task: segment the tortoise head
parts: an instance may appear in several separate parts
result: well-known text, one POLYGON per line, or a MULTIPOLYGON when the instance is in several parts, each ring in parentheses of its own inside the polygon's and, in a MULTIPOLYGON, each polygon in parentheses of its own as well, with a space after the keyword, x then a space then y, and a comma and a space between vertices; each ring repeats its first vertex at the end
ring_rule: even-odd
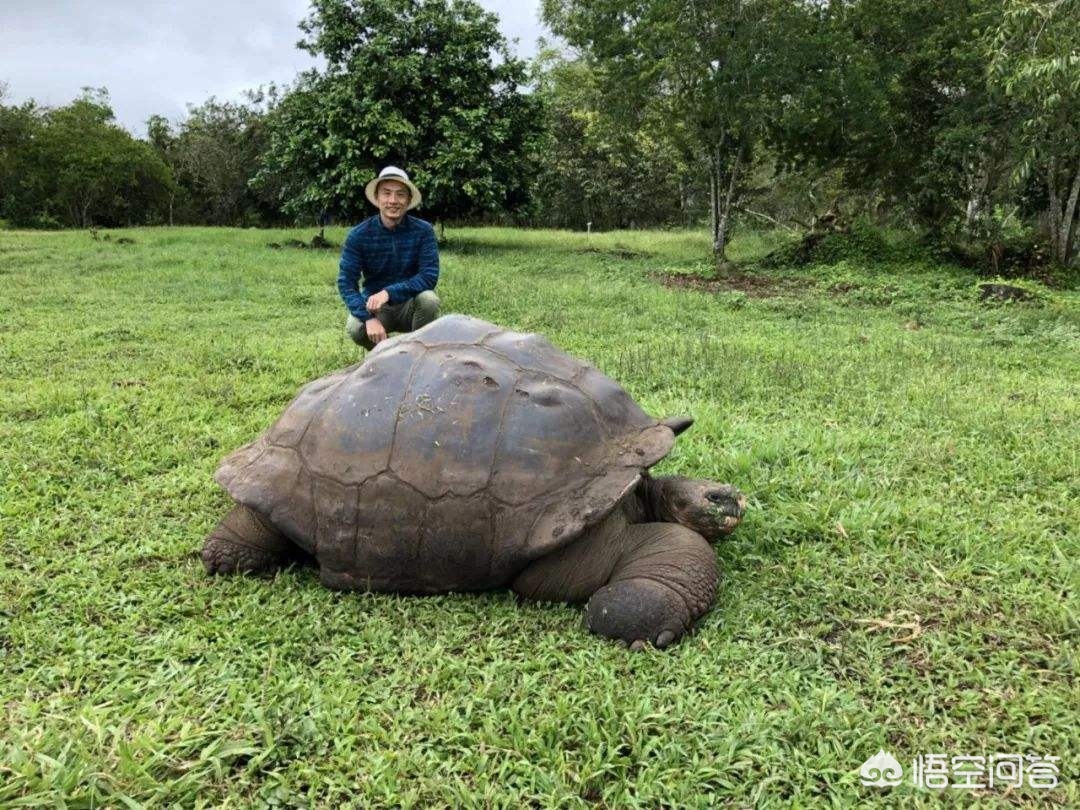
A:
POLYGON ((699 533, 709 542, 713 542, 731 533, 739 525, 746 508, 746 498, 738 489, 730 485, 701 479, 691 479, 679 476, 656 479, 657 494, 655 511, 663 520, 681 524, 699 533))
MULTIPOLYGON (((710 543, 731 533, 741 520, 746 508, 746 498, 738 489, 730 485, 701 479, 689 479, 679 475, 652 479, 650 497, 653 513, 656 519, 667 522, 679 523, 699 533, 710 543)), ((688 416, 671 416, 659 421, 677 436, 693 425, 693 418, 688 416)))

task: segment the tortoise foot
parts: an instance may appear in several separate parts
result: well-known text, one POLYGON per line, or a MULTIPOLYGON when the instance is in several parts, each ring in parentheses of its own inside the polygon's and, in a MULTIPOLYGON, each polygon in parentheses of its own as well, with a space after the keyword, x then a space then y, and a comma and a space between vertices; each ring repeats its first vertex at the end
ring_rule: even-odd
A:
POLYGON ((294 546, 250 509, 237 505, 218 524, 205 541, 201 553, 203 564, 208 574, 231 574, 235 573, 266 574, 272 573, 293 561, 296 555, 294 546))
POLYGON ((599 635, 618 640, 634 650, 642 650, 648 643, 660 649, 668 646, 686 633, 693 621, 683 598, 672 588, 649 579, 638 578, 616 582, 600 588, 589 601, 586 607, 584 621, 588 630, 599 635))
POLYGON ((210 537, 205 541, 201 554, 202 561, 208 574, 232 574, 236 573, 257 574, 269 574, 283 567, 284 562, 279 555, 269 553, 263 549, 253 548, 221 538, 210 537))

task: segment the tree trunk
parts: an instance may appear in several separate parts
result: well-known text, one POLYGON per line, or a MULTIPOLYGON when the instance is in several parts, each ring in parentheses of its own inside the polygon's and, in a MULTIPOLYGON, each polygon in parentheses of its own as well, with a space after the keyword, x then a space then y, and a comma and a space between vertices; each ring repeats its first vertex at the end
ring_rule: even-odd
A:
MULTIPOLYGON (((726 257, 727 232, 735 198, 735 193, 745 149, 744 143, 740 142, 736 155, 727 175, 727 186, 722 200, 718 200, 718 193, 714 193, 714 219, 713 248, 714 256, 717 261, 724 261, 726 257)), ((716 180, 716 189, 719 191, 723 177, 718 173, 716 180)), ((719 155, 717 162, 719 168, 719 155)))
POLYGON ((1073 178, 1072 187, 1062 218, 1062 239, 1060 247, 1061 260, 1063 265, 1068 265, 1074 257, 1078 226, 1077 215, 1077 205, 1080 198, 1080 162, 1078 162, 1076 172, 1073 178))
POLYGON ((1049 201, 1048 216, 1050 231, 1051 250, 1052 258, 1056 261, 1061 261, 1058 251, 1061 238, 1061 207, 1060 209, 1056 173, 1057 167, 1055 158, 1050 158, 1047 179, 1047 186, 1049 201))
MULTIPOLYGON (((710 218, 711 232, 714 252, 717 252, 720 214, 720 185, 721 181, 719 159, 719 147, 714 147, 709 159, 710 201, 710 218)), ((722 258, 723 246, 721 245, 719 249, 722 258)))
POLYGON ((1068 265, 1075 252, 1074 244, 1077 233, 1077 207, 1080 200, 1080 164, 1072 178, 1071 187, 1067 176, 1064 188, 1059 188, 1058 182, 1057 163, 1055 159, 1050 158, 1047 179, 1047 187, 1049 200, 1048 213, 1051 240, 1051 254, 1054 261, 1062 265, 1068 265), (1060 192, 1065 192, 1068 196, 1063 200, 1060 192))
POLYGON ((69 206, 69 212, 75 228, 81 229, 90 226, 89 210, 91 205, 91 200, 85 197, 74 200, 69 206))
POLYGON ((987 159, 983 159, 971 173, 968 185, 969 197, 966 208, 965 231, 969 236, 974 237, 985 235, 984 230, 985 218, 990 208, 987 190, 989 186, 990 171, 987 165, 987 159))

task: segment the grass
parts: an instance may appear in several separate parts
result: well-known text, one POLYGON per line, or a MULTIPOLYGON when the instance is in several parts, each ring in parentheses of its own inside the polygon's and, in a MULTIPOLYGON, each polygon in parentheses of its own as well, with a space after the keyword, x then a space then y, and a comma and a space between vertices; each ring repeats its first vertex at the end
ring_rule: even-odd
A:
MULTIPOLYGON (((0 537, 0 806, 100 807, 395 806, 837 806, 971 802, 970 792, 861 788, 857 768, 881 747, 906 765, 918 754, 1027 753, 1062 757, 1060 788, 984 791, 986 801, 1078 807, 1077 564, 1080 517, 1080 294, 1041 287, 1037 305, 979 305, 974 276, 900 251, 878 260, 840 258, 825 267, 775 269, 750 293, 735 279, 713 291, 668 288, 657 279, 707 270, 707 237, 697 232, 584 234, 487 229, 449 230, 439 291, 445 307, 545 335, 619 380, 653 414, 691 413, 698 420, 659 469, 734 482, 750 495, 751 511, 736 535, 716 548, 724 574, 715 609, 672 651, 634 654, 583 632, 576 607, 516 603, 508 593, 417 598, 331 593, 307 570, 289 570, 270 580, 205 577, 196 552, 229 501, 211 480, 219 459, 269 425, 303 382, 356 361, 335 287, 336 253, 268 249, 265 243, 310 233, 177 228, 129 231, 135 245, 93 240, 85 233, 0 232, 0 537)), ((749 263, 776 244, 775 236, 737 239, 732 256, 749 263)))

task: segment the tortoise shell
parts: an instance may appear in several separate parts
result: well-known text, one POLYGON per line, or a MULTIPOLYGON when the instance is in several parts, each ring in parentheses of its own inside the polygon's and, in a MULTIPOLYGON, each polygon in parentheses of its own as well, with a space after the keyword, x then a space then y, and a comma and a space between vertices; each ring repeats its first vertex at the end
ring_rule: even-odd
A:
POLYGON ((669 453, 674 441, 673 431, 645 413, 619 385, 590 365, 561 352, 539 335, 513 332, 481 320, 459 315, 444 317, 419 330, 383 341, 360 363, 307 384, 267 431, 223 460, 215 478, 235 500, 260 513, 319 562, 322 581, 333 587, 425 593, 505 587, 530 562, 566 545, 611 512, 647 469, 669 453))

